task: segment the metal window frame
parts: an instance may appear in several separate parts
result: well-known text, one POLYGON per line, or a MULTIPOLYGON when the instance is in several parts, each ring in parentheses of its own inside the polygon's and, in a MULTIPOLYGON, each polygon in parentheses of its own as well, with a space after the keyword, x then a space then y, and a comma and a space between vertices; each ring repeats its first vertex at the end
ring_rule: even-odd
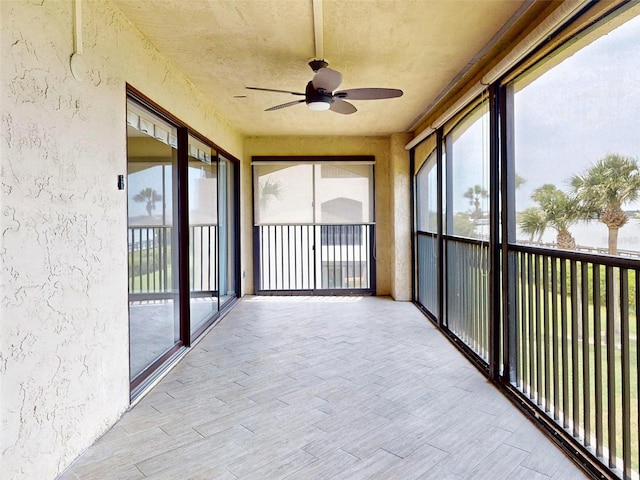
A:
MULTIPOLYGON (((177 194, 174 200, 176 204, 176 224, 178 243, 178 273, 179 329, 179 340, 169 349, 145 368, 130 381, 130 401, 133 402, 143 394, 150 385, 188 351, 194 341, 221 319, 237 301, 241 289, 240 264, 239 190, 240 182, 240 162, 232 155, 219 147, 197 131, 176 117, 131 85, 126 84, 126 100, 131 102, 153 114, 177 129, 177 194), (201 141, 216 151, 216 163, 221 154, 235 166, 231 181, 235 203, 233 207, 234 223, 234 242, 230 247, 236 250, 234 265, 228 267, 235 269, 236 299, 228 302, 195 331, 191 334, 189 270, 189 245, 188 164, 189 154, 188 141, 189 135, 201 141)), ((219 259, 219 243, 218 241, 216 256, 219 259)))

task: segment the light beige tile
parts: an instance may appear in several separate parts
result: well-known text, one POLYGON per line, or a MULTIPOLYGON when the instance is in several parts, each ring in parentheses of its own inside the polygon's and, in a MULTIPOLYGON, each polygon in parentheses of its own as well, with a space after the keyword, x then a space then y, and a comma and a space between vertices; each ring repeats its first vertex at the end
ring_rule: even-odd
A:
POLYGON ((501 444, 492 452, 487 456, 472 470, 468 476, 468 480, 483 480, 487 479, 498 480, 511 478, 513 474, 523 460, 527 457, 528 453, 517 448, 505 444, 501 444))
POLYGON ((424 445, 388 469, 372 475, 372 479, 383 480, 393 480, 401 478, 404 480, 414 480, 419 478, 432 469, 448 455, 447 453, 429 445, 424 445))
POLYGON ((439 466, 436 466, 424 473, 418 480, 464 480, 464 477, 461 476, 447 470, 439 466))
POLYGON ((375 297, 245 297, 148 395, 61 476, 61 480, 88 479, 221 479, 282 478, 308 480, 336 479, 419 479, 456 480, 475 478, 518 478, 569 480, 586 477, 506 399, 431 325, 413 305, 375 297))
POLYGON ((247 480, 254 480, 275 479, 284 478, 301 469, 317 461, 317 458, 301 450, 296 450, 291 453, 283 457, 276 457, 270 462, 262 466, 250 474, 240 477, 247 480))
POLYGON ((340 449, 333 451, 285 477, 288 480, 328 480, 336 477, 336 473, 344 470, 361 460, 340 449))
POLYGON ((548 480, 550 477, 534 470, 532 470, 521 465, 511 474, 510 473, 509 480, 548 480))
POLYGON ((336 476, 341 479, 366 479, 373 478, 382 472, 396 468, 402 460, 398 457, 381 449, 375 451, 372 455, 357 462, 344 470, 337 472, 336 476))

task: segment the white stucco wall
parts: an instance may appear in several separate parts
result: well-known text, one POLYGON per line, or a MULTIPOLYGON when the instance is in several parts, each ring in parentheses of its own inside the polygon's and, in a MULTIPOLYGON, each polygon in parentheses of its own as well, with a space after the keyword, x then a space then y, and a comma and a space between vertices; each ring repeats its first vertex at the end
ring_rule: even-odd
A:
POLYGON ((126 174, 125 85, 126 81, 238 158, 242 158, 242 139, 169 63, 106 1, 83 1, 84 55, 88 70, 86 80, 78 83, 70 73, 69 58, 73 51, 73 3, 69 0, 0 0, 1 55, 1 209, 0 364, 0 478, 5 479, 53 479, 116 420, 129 405, 127 283, 126 192, 116 189, 117 174, 126 174))

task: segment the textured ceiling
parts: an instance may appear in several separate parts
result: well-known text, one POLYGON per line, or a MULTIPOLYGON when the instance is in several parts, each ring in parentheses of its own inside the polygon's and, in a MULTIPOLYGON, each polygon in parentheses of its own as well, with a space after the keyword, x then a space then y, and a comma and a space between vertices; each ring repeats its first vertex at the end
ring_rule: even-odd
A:
POLYGON ((232 125, 247 135, 386 135, 410 130, 424 111, 469 64, 507 22, 530 0, 326 0, 322 1, 324 58, 343 75, 342 89, 369 87, 399 88, 405 92, 403 98, 353 102, 359 111, 351 115, 341 115, 330 111, 312 112, 303 104, 265 113, 266 108, 300 98, 281 93, 245 90, 246 85, 302 92, 314 73, 307 64, 315 54, 313 6, 311 0, 155 0, 114 0, 115 4, 168 61, 182 71, 232 125))

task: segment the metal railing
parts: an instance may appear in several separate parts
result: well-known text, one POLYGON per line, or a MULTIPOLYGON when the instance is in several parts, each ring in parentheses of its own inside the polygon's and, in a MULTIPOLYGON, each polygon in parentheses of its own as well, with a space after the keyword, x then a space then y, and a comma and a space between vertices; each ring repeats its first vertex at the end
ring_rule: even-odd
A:
MULTIPOLYGON (((640 347, 638 336, 640 329, 640 266, 637 260, 606 255, 597 255, 509 244, 506 271, 506 312, 499 307, 495 314, 503 319, 504 330, 498 329, 500 353, 507 352, 508 358, 498 358, 514 394, 530 405, 536 417, 555 427, 576 449, 580 448, 596 462, 625 480, 640 478, 640 347)), ((437 236, 420 232, 417 236, 417 301, 436 316, 436 281, 445 282, 445 306, 442 323, 480 362, 488 362, 489 342, 489 274, 488 243, 445 236, 443 272, 437 272, 437 236)))
MULTIPOLYGON (((173 292, 175 283, 173 266, 175 253, 172 249, 173 226, 133 226, 128 228, 129 268, 129 294, 139 296, 165 294, 173 292)), ((211 224, 202 225, 189 225, 189 276, 191 292, 210 292, 217 291, 218 286, 218 259, 217 254, 218 226, 211 224)))
POLYGON ((438 290, 437 286, 439 281, 438 268, 438 242, 436 234, 425 232, 417 232, 417 287, 416 292, 418 302, 435 318, 437 318, 439 305, 438 298, 438 290))
POLYGON ((629 260, 552 252, 531 251, 524 246, 509 253, 511 274, 516 285, 511 325, 513 329, 509 342, 511 377, 514 386, 543 412, 609 467, 616 470, 625 479, 638 478, 640 458, 640 424, 638 419, 640 412, 640 356, 638 338, 640 312, 638 302, 640 295, 640 271, 629 260))
POLYGON ((218 226, 210 224, 189 225, 189 235, 190 243, 189 247, 190 275, 190 292, 213 292, 218 291, 218 265, 219 261, 217 253, 218 251, 218 226))
POLYGON ((128 228, 129 268, 129 294, 162 293, 171 291, 172 228, 167 226, 137 226, 128 228))
MULTIPOLYGON (((605 255, 609 254, 609 247, 596 247, 584 245, 576 245, 573 251, 605 255)), ((523 245, 535 247, 551 248, 555 249, 559 248, 556 242, 540 242, 523 239, 518 239, 514 242, 519 245, 523 245)), ((640 251, 636 250, 621 249, 617 249, 617 256, 621 257, 636 258, 640 258, 640 251)))
POLYGON ((353 291, 370 292, 372 288, 372 279, 374 264, 374 224, 330 225, 297 224, 278 224, 254 226, 254 264, 256 279, 256 292, 287 292, 324 290, 325 291, 353 291))
POLYGON ((489 343, 489 289, 489 271, 488 244, 482 241, 447 237, 445 241, 446 277, 446 315, 444 322, 448 329, 453 333, 484 361, 488 361, 489 343))

